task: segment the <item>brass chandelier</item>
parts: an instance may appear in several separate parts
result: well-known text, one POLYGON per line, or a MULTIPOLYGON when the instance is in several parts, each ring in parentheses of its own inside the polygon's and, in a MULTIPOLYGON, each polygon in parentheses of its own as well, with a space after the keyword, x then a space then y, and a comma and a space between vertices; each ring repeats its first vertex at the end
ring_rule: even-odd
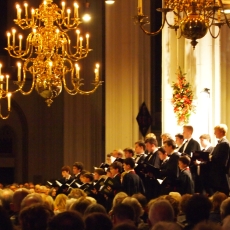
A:
POLYGON ((194 49, 198 39, 203 38, 206 34, 208 30, 213 38, 217 38, 220 32, 221 26, 225 24, 230 27, 229 19, 227 17, 229 5, 222 2, 222 0, 214 1, 216 0, 164 0, 162 9, 161 7, 156 10, 162 13, 162 25, 157 31, 153 32, 148 31, 144 28, 149 23, 148 16, 143 14, 142 5, 142 0, 138 0, 138 14, 134 17, 136 22, 140 25, 140 27, 146 35, 154 36, 160 33, 166 24, 167 24, 170 29, 174 29, 178 34, 178 38, 184 37, 191 40, 191 44, 194 49), (173 12, 174 19, 170 21, 167 17, 169 12, 173 12), (216 33, 213 32, 215 28, 218 29, 216 33))
POLYGON ((17 11, 17 18, 13 21, 23 30, 29 29, 31 30, 26 39, 26 44, 24 48, 22 43, 23 39, 22 35, 18 35, 18 39, 16 42, 16 30, 12 28, 12 31, 7 33, 7 50, 10 56, 22 60, 18 62, 17 81, 14 82, 18 87, 15 92, 21 92, 24 96, 29 94, 35 89, 45 100, 49 107, 53 101, 53 98, 57 97, 61 92, 63 87, 70 95, 82 94, 88 95, 94 92, 102 83, 99 78, 99 64, 97 64, 94 70, 95 76, 94 85, 93 89, 89 91, 85 91, 81 89, 83 83, 80 77, 80 66, 77 62, 86 57, 91 50, 89 47, 89 36, 87 33, 84 39, 79 32, 78 27, 82 22, 79 16, 77 1, 72 4, 74 8, 72 12, 70 8, 67 8, 64 1, 60 9, 52 0, 46 0, 41 3, 37 9, 32 9, 30 13, 28 11, 28 4, 24 2, 23 11, 19 4, 16 5, 17 11), (28 76, 33 79, 30 89, 26 90, 24 88, 28 76), (74 31, 76 39, 72 42, 67 32, 74 31), (24 18, 21 17, 23 12, 24 18))

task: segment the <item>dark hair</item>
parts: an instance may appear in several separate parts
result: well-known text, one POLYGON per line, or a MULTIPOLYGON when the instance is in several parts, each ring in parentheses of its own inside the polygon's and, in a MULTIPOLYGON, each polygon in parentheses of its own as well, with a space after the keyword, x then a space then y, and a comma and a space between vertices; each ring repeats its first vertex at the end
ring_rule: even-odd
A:
POLYGON ((176 144, 174 140, 172 139, 168 139, 164 141, 163 144, 167 144, 168 146, 172 146, 172 149, 176 149, 176 144))
POLYGON ((164 155, 166 153, 165 149, 163 147, 160 147, 159 149, 158 147, 158 151, 162 152, 164 155))
POLYGON ((125 220, 129 219, 133 221, 134 221, 135 217, 135 212, 133 207, 127 204, 121 203, 120 203, 116 205, 115 206, 112 211, 112 215, 116 217, 117 219, 121 220, 125 220))
POLYGON ((126 148, 122 151, 127 152, 129 152, 133 157, 134 155, 134 150, 131 148, 126 148))
POLYGON ((0 229, 3 230, 13 230, 13 225, 7 212, 3 207, 4 206, 0 206, 0 221, 1 225, 0 229))
POLYGON ((211 142, 211 138, 209 134, 204 134, 199 137, 201 139, 205 139, 209 141, 210 142, 211 142))
POLYGON ((62 172, 65 171, 70 173, 71 171, 71 170, 70 166, 63 166, 61 169, 62 172))
POLYGON ((86 216, 92 213, 98 212, 101 213, 107 214, 107 212, 105 208, 105 207, 100 204, 95 203, 97 204, 92 204, 87 207, 84 213, 84 216, 86 216))
POLYGON ((104 169, 100 168, 96 168, 94 171, 94 173, 96 173, 100 175, 105 175, 105 173, 104 169))
POLYGON ((84 166, 82 162, 76 162, 73 164, 74 165, 72 166, 78 168, 81 172, 84 168, 84 166))
POLYGON ((79 213, 75 211, 66 211, 61 213, 60 213, 53 217, 53 218, 49 224, 49 230, 64 230, 62 229, 69 230, 74 230, 78 229, 79 230, 83 230, 85 229, 83 220, 79 213))
POLYGON ((178 139, 183 139, 184 140, 183 134, 179 133, 174 136, 180 138, 178 139))
POLYGON ((85 212, 85 211, 87 208, 91 203, 91 201, 85 198, 80 198, 71 205, 71 210, 73 210, 77 211, 83 216, 85 212))
POLYGON ((138 145, 138 146, 143 148, 144 151, 145 149, 145 142, 141 140, 138 141, 134 143, 138 145))
POLYGON ((205 220, 208 220, 209 218, 210 211, 212 207, 211 201, 205 196, 201 195, 195 194, 188 200, 185 211, 186 219, 188 222, 189 223, 195 224, 205 220))
POLYGON ((138 229, 132 221, 128 221, 130 222, 121 223, 117 225, 112 229, 114 230, 138 230, 138 229))
POLYGON ((46 230, 49 222, 54 215, 54 214, 49 208, 44 205, 39 204, 35 204, 24 208, 21 212, 20 211, 19 217, 21 224, 22 229, 25 230, 46 230))
POLYGON ((188 166, 189 166, 189 165, 191 161, 189 157, 187 156, 180 156, 178 160, 179 161, 188 166))
POLYGON ((158 143, 156 139, 156 138, 151 137, 146 139, 145 140, 145 145, 147 143, 155 145, 157 147, 158 147, 158 143))
POLYGON ((122 171, 122 163, 118 161, 114 161, 110 166, 109 168, 118 169, 121 174, 122 171))
POLYGON ((94 212, 96 213, 92 213, 87 216, 86 217, 84 223, 85 221, 85 230, 111 230, 113 227, 112 221, 111 220, 107 214, 102 213, 98 213, 94 212))
POLYGON ((94 177, 92 173, 87 172, 87 173, 82 174, 82 176, 87 178, 91 180, 89 181, 93 181, 94 179, 94 177))
POLYGON ((130 166, 132 169, 135 167, 135 162, 133 158, 128 158, 124 159, 123 163, 130 166))

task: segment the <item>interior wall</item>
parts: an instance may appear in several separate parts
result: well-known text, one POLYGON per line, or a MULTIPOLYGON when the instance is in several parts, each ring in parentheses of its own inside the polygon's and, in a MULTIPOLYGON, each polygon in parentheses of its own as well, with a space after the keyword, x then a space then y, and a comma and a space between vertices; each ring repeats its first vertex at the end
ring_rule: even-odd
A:
MULTIPOLYGON (((143 138, 141 134, 136 119, 141 105, 144 101, 151 114, 151 105, 150 100, 151 94, 150 75, 150 37, 146 36, 141 30, 138 25, 134 25, 134 15, 137 15, 137 2, 130 0, 126 0, 124 1, 117 1, 112 5, 106 5, 106 66, 105 83, 106 97, 105 101, 106 133, 106 143, 105 150, 106 154, 110 153, 115 149, 123 149, 127 147, 133 147, 135 142, 139 139, 143 138)), ((144 13, 149 14, 150 6, 148 0, 144 7, 144 13)))

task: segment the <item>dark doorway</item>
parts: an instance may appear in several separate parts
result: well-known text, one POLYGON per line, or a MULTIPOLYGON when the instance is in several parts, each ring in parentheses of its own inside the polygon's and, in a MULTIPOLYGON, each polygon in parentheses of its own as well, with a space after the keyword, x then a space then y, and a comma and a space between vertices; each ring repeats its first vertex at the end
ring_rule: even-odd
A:
POLYGON ((7 168, 0 168, 0 183, 5 184, 3 185, 8 185, 14 183, 14 173, 15 169, 11 167, 7 168))

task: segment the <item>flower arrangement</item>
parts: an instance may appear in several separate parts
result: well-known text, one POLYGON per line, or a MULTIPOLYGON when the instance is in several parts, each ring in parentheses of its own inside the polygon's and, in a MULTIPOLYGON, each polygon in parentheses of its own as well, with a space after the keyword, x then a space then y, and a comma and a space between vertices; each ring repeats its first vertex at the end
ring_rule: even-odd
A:
POLYGON ((186 80, 185 76, 186 75, 182 73, 180 66, 177 75, 177 81, 172 83, 173 93, 172 103, 173 105, 175 115, 176 114, 178 126, 179 125, 189 124, 189 118, 191 114, 191 113, 195 111, 195 107, 192 103, 194 98, 193 92, 191 88, 191 84, 186 80))

